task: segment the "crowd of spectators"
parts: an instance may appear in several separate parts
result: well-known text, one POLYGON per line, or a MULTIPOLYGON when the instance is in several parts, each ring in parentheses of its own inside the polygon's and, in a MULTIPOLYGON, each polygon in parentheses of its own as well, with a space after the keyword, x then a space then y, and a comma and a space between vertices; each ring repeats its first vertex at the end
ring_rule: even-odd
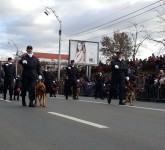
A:
MULTIPOLYGON (((140 97, 139 98, 139 99, 144 100, 157 99, 161 98, 165 99, 165 96, 162 91, 163 86, 160 90, 159 82, 155 82, 159 80, 160 74, 160 70, 164 70, 165 68, 165 55, 155 56, 153 53, 152 56, 148 57, 148 58, 143 60, 141 59, 135 59, 127 60, 128 68, 128 73, 130 77, 131 80, 133 80, 139 92, 140 97)), ((107 87, 109 87, 111 77, 110 73, 111 73, 109 65, 101 65, 97 67, 99 71, 95 71, 95 73, 92 72, 92 76, 91 80, 87 79, 87 77, 82 76, 81 81, 81 95, 86 96, 94 96, 95 84, 95 77, 97 73, 98 72, 102 71, 103 75, 105 80, 104 80, 105 94, 107 90, 107 87)))

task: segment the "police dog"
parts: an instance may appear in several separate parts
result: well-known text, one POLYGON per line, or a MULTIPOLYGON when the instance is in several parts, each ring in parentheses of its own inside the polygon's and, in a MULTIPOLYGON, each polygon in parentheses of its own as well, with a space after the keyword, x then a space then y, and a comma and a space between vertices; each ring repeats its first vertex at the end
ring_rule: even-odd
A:
POLYGON ((38 100, 40 105, 40 106, 45 107, 46 107, 46 87, 44 83, 45 82, 40 81, 36 81, 35 92, 35 108, 37 105, 38 100))
POLYGON ((126 104, 128 101, 130 104, 130 106, 134 106, 133 105, 134 100, 136 102, 135 94, 136 90, 132 83, 129 81, 128 80, 126 92, 125 101, 124 103, 126 104))

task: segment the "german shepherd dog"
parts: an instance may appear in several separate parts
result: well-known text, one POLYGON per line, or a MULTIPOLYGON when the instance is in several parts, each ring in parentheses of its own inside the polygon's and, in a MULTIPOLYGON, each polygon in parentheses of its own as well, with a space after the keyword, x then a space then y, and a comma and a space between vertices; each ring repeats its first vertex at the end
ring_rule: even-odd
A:
POLYGON ((131 107, 132 105, 133 107, 133 102, 136 102, 136 100, 135 96, 136 90, 132 83, 129 81, 128 80, 126 93, 125 100, 127 100, 123 103, 127 104, 125 103, 129 102, 131 107))
POLYGON ((45 107, 46 107, 46 87, 44 83, 45 82, 39 81, 37 79, 35 89, 35 108, 37 106, 38 100, 40 105, 40 106, 45 107))

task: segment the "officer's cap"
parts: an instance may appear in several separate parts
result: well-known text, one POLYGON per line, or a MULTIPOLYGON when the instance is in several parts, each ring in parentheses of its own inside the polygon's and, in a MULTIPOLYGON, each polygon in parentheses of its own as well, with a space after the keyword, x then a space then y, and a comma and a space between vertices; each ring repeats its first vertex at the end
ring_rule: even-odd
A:
POLYGON ((71 60, 71 63, 74 63, 74 60, 71 60))
POLYGON ((29 46, 28 44, 27 49, 31 49, 32 51, 33 48, 30 44, 29 46))
POLYGON ((11 61, 13 59, 10 57, 9 56, 8 61, 11 61))

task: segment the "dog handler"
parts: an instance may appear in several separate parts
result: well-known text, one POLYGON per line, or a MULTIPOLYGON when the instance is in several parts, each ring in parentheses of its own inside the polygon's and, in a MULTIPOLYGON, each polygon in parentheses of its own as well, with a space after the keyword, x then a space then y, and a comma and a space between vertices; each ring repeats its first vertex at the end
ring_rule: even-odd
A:
POLYGON ((125 93, 126 79, 128 82, 129 78, 127 74, 128 74, 128 69, 126 63, 122 58, 122 52, 118 52, 116 53, 116 57, 111 63, 111 69, 112 73, 111 80, 111 85, 109 95, 108 101, 109 105, 111 102, 112 96, 114 96, 116 92, 116 91, 118 87, 119 93, 119 105, 124 105, 123 98, 124 100, 125 93))
POLYGON ((27 91, 29 92, 29 107, 33 107, 34 106, 33 102, 35 98, 35 85, 36 81, 39 77, 40 80, 42 77, 41 69, 39 59, 33 55, 33 49, 31 45, 28 45, 26 49, 27 53, 23 55, 20 61, 19 62, 22 66, 23 67, 22 76, 22 90, 21 94, 22 98, 22 106, 26 106, 25 96, 27 91))

